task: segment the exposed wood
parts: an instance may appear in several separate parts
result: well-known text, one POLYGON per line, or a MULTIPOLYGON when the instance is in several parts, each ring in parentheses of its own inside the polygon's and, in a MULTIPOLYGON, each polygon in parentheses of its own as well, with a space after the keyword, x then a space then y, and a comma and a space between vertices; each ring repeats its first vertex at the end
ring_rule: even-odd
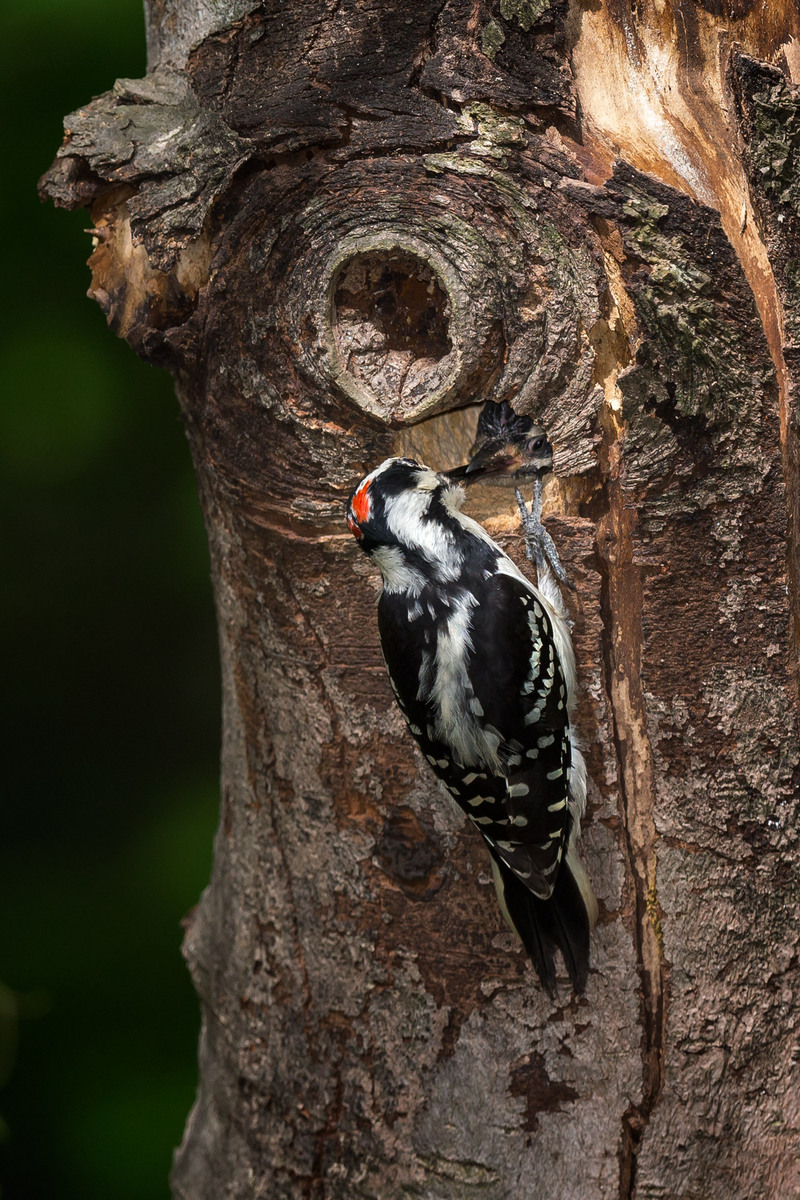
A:
MULTIPOLYGON (((654 0, 595 3, 311 0, 274 7, 150 0, 147 79, 123 82, 66 119, 67 138, 42 187, 59 204, 91 207, 95 239, 91 293, 138 354, 174 372, 206 514, 219 619, 224 688, 223 798, 212 882, 187 923, 185 951, 204 1009, 199 1096, 173 1169, 180 1200, 226 1197, 644 1198, 779 1199, 800 1193, 797 1030, 799 933, 797 681, 800 591, 797 417, 800 104, 796 5, 654 0), (342 524, 344 500, 359 477, 390 453, 412 453, 441 468, 467 454, 480 401, 489 394, 536 416, 555 444, 557 478, 547 488, 545 516, 579 592, 572 602, 582 693, 580 720, 592 782, 585 857, 601 906, 587 996, 550 1002, 497 913, 484 852, 434 782, 396 713, 377 644, 374 579, 342 524)), ((471 511, 519 558, 522 543, 512 494, 486 485, 470 496, 471 511)))

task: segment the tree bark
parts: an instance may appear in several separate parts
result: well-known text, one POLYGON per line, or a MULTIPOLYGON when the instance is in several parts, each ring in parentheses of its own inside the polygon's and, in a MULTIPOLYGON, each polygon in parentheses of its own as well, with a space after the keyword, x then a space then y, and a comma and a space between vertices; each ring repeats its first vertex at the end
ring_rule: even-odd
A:
MULTIPOLYGON (((147 6, 149 69, 67 117, 65 142, 42 187, 58 204, 90 207, 96 232, 91 293, 138 354, 174 372, 207 519, 225 684, 221 814, 211 883, 187 923, 185 952, 203 1007, 199 1092, 172 1175, 180 1200, 227 1197, 644 1198, 782 1198, 800 1194, 798 751, 798 334, 800 330, 799 15, 793 3, 734 0, 414 0, 309 0, 292 5, 151 0, 147 6), (586 996, 551 1002, 501 920, 481 845, 440 791, 396 712, 380 655, 374 614, 376 581, 343 525, 343 506, 353 483, 390 453, 411 453, 439 469, 465 459, 480 402, 490 395, 534 415, 555 444, 557 477, 546 490, 547 521, 579 592, 572 603, 582 694, 579 722, 592 778, 584 857, 601 905, 586 996)), ((470 511, 518 557, 521 537, 511 493, 488 485, 471 494, 470 511)))

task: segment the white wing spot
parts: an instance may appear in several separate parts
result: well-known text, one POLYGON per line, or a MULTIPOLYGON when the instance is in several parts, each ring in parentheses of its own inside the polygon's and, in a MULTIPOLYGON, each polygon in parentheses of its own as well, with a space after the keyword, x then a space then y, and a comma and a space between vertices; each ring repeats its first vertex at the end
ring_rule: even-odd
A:
POLYGON ((547 812, 556 812, 561 810, 565 807, 567 802, 565 798, 556 803, 547 806, 547 812))
POLYGON ((529 785, 523 783, 513 785, 508 788, 508 794, 513 797, 520 796, 527 796, 529 793, 529 785))
POLYGON ((562 768, 558 768, 558 769, 552 772, 548 772, 546 776, 548 780, 555 780, 559 778, 563 773, 562 768))

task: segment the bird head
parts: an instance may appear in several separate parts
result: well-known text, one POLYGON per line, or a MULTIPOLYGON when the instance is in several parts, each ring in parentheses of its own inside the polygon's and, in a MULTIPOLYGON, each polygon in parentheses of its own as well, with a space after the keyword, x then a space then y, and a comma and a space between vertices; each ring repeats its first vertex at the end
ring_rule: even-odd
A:
POLYGON ((486 476, 504 476, 518 479, 545 475, 553 469, 553 450, 544 430, 526 416, 520 416, 505 402, 497 404, 490 401, 484 406, 479 419, 476 437, 467 463, 447 473, 449 478, 467 484, 486 476))
POLYGON ((445 551, 449 537, 452 514, 460 508, 464 495, 462 489, 451 479, 410 458, 389 458, 362 480, 349 497, 346 518, 348 527, 365 552, 374 557, 382 547, 400 548, 405 552, 435 559, 445 551))

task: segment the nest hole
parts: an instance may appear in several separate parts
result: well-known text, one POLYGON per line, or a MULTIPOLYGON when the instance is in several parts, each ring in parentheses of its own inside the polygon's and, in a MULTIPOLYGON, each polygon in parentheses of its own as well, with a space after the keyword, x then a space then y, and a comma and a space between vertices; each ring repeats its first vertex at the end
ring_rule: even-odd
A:
POLYGON ((338 351, 347 372, 393 410, 417 402, 428 392, 434 391, 449 368, 448 358, 452 351, 449 299, 434 270, 422 259, 406 251, 387 250, 359 253, 342 265, 334 286, 333 327, 338 351))

